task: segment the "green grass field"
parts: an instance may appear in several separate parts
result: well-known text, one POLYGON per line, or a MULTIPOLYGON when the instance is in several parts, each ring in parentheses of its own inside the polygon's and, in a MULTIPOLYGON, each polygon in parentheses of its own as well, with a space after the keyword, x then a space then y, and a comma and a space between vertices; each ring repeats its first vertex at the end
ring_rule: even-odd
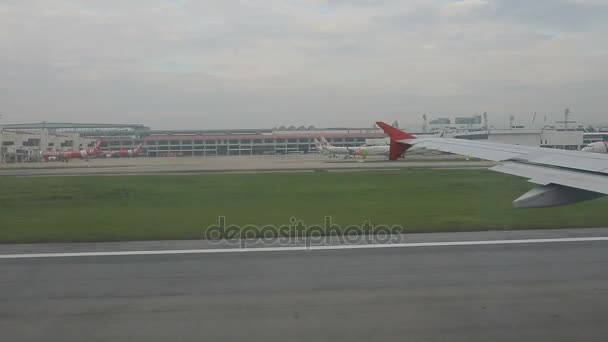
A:
POLYGON ((290 217, 296 217, 306 224, 321 224, 327 214, 332 216, 333 223, 341 225, 360 224, 369 219, 374 224, 401 225, 412 232, 579 227, 605 226, 608 221, 608 199, 601 199, 560 208, 515 210, 511 206, 511 201, 533 187, 523 179, 481 170, 409 170, 397 171, 185 175, 54 177, 0 177, 0 242, 103 241, 126 240, 203 238, 205 227, 216 223, 219 216, 226 216, 228 224, 246 225, 289 224, 290 217))

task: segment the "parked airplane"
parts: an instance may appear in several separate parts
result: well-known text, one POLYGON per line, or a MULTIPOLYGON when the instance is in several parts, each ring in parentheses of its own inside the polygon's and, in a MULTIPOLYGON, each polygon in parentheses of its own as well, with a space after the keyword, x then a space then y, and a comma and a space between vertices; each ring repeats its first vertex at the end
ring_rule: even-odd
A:
POLYGON ((101 153, 100 147, 102 142, 99 139, 95 144, 93 148, 79 150, 53 151, 45 151, 41 152, 42 158, 46 161, 62 161, 66 162, 70 159, 88 159, 91 157, 95 157, 101 153))
POLYGON ((383 122, 376 122, 390 137, 390 147, 389 160, 396 160, 407 150, 413 146, 468 156, 499 162, 501 163, 490 170, 528 178, 531 183, 538 184, 533 189, 513 201, 513 206, 517 208, 535 208, 565 205, 597 198, 608 194, 608 155, 588 153, 529 146, 493 143, 484 141, 447 138, 419 138, 406 132, 393 127, 383 122))
POLYGON ((390 145, 376 145, 374 146, 363 146, 357 147, 352 149, 354 157, 358 157, 365 158, 368 156, 388 156, 390 149, 390 145))
POLYGON ((111 150, 102 152, 107 156, 112 157, 135 157, 144 152, 143 145, 143 143, 139 143, 135 148, 131 149, 111 150))
POLYGON ((582 149, 581 151, 586 152, 600 153, 604 153, 604 154, 608 153, 608 142, 604 141, 599 141, 601 142, 597 142, 591 143, 582 149))
POLYGON ((338 147, 331 145, 324 137, 320 137, 321 141, 320 142, 315 138, 315 144, 322 154, 331 156, 332 157, 336 157, 339 155, 344 155, 347 159, 354 153, 347 147, 338 147))
POLYGON ((316 138, 315 140, 315 144, 320 151, 324 154, 329 155, 335 157, 338 155, 344 155, 346 159, 351 157, 364 159, 368 156, 377 156, 379 155, 388 156, 389 150, 389 145, 372 145, 374 146, 363 145, 356 147, 338 147, 331 145, 323 136, 320 143, 316 138))

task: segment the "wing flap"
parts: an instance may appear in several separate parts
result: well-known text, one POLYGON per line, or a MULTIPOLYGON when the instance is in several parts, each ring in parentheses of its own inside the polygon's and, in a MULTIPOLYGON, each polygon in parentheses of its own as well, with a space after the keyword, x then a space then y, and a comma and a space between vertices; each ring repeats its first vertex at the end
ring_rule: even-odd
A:
POLYGON ((522 177, 529 178, 532 183, 543 185, 556 184, 585 190, 604 194, 608 194, 608 182, 606 182, 606 177, 600 174, 584 173, 576 171, 536 165, 523 164, 514 162, 509 162, 490 168, 490 170, 522 177))
POLYGON ((528 156, 527 160, 532 163, 538 164, 549 165, 566 168, 577 169, 587 171, 606 173, 608 161, 600 159, 593 158, 589 152, 577 152, 577 155, 573 155, 557 153, 545 153, 541 155, 534 155, 528 156))

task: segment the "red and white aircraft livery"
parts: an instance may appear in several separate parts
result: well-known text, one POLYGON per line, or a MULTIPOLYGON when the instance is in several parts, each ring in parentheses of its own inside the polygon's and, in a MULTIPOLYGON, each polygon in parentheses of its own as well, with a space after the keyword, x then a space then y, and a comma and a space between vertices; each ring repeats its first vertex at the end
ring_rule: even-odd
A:
POLYGON ((132 149, 112 150, 103 152, 106 156, 115 157, 134 157, 144 152, 143 145, 143 143, 141 143, 132 149))
POLYGON ((70 159, 86 159, 97 156, 101 153, 100 147, 102 142, 97 140, 93 148, 85 149, 81 150, 51 151, 44 151, 41 153, 42 157, 45 161, 66 161, 66 162, 70 159))
POLYGON ((514 201, 512 205, 516 208, 535 208, 565 205, 597 198, 608 194, 608 154, 590 153, 529 146, 495 143, 483 141, 436 137, 426 138, 420 138, 393 127, 383 122, 376 122, 390 137, 390 148, 389 159, 396 160, 407 150, 412 147, 429 149, 499 162, 499 165, 490 168, 490 170, 527 178, 537 186, 514 201))
POLYGON ((597 142, 591 143, 582 149, 581 151, 586 152, 600 153, 604 153, 604 154, 608 153, 608 142, 604 141, 599 141, 601 142, 597 142))

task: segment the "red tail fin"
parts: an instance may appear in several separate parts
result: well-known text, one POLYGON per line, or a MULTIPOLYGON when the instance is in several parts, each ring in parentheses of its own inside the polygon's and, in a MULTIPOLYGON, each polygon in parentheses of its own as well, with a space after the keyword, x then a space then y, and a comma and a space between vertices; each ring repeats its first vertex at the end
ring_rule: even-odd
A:
POLYGON ((93 148, 93 150, 97 152, 98 151, 100 151, 101 145, 102 144, 102 140, 97 140, 93 148))
POLYGON ((395 160, 399 159, 404 152, 412 146, 411 144, 403 143, 398 141, 404 140, 413 139, 417 138, 415 136, 391 126, 381 121, 375 123, 386 132, 390 138, 390 145, 389 160, 395 160))

